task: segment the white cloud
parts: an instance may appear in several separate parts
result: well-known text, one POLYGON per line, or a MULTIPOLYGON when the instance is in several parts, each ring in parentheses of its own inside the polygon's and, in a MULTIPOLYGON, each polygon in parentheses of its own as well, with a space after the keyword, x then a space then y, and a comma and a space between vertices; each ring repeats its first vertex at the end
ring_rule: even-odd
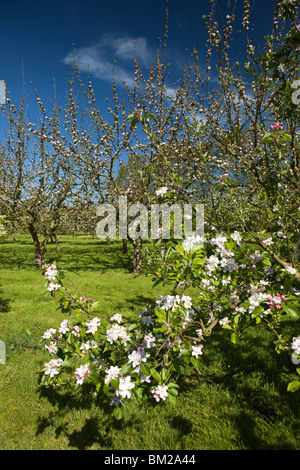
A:
POLYGON ((124 80, 131 88, 134 84, 133 65, 133 57, 135 56, 139 64, 146 66, 151 64, 152 54, 147 44, 147 40, 143 37, 135 39, 127 37, 120 38, 109 35, 104 35, 98 43, 88 47, 76 48, 63 59, 64 64, 70 65, 75 61, 80 71, 92 73, 97 78, 107 81, 109 81, 114 77, 116 81, 120 81, 124 80))

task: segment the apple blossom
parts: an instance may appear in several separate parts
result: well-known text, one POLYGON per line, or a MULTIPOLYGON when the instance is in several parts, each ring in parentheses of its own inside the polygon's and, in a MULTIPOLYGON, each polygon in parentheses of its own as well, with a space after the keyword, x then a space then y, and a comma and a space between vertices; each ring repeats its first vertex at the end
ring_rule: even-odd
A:
POLYGON ((60 359, 53 359, 49 361, 50 362, 45 364, 45 369, 44 373, 45 375, 49 375, 50 378, 53 378, 54 376, 59 374, 61 365, 63 361, 60 359))
POLYGON ((89 364, 86 364, 82 365, 78 368, 75 371, 76 384, 77 384, 81 385, 85 379, 89 377, 90 372, 90 368, 89 364))
POLYGON ((155 400, 158 402, 161 400, 166 401, 168 394, 168 386, 166 385, 158 385, 158 386, 154 388, 151 392, 154 396, 155 400))

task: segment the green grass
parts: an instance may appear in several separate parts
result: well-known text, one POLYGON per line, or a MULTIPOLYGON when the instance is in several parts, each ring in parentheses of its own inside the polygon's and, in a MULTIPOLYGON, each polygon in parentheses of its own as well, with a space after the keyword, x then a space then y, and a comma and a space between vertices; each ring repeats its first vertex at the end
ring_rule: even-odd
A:
MULTIPOLYGON (((248 335, 236 345, 231 344, 220 331, 213 335, 211 343, 205 346, 201 376, 188 372, 181 378, 182 385, 177 407, 166 404, 154 404, 151 398, 138 405, 130 403, 125 419, 121 422, 114 421, 110 415, 111 409, 106 409, 76 393, 40 392, 38 385, 39 370, 48 358, 40 343, 41 336, 47 328, 57 326, 63 317, 54 300, 44 297, 44 280, 40 271, 34 267, 34 251, 30 239, 20 235, 15 243, 8 240, 0 245, 0 339, 6 343, 6 364, 0 364, 0 449, 38 449, 165 450, 181 450, 300 449, 299 430, 299 394, 287 393, 286 388, 294 367, 289 357, 277 354, 268 346, 273 337, 262 327, 250 330, 248 335)), ((105 244, 94 238, 78 237, 62 237, 62 252, 58 254, 53 244, 48 247, 46 262, 58 260, 71 276, 84 295, 100 300, 103 314, 121 313, 127 319, 135 318, 148 301, 157 297, 162 292, 167 292, 166 288, 152 288, 151 276, 132 274, 132 251, 123 256, 119 243, 105 244)))

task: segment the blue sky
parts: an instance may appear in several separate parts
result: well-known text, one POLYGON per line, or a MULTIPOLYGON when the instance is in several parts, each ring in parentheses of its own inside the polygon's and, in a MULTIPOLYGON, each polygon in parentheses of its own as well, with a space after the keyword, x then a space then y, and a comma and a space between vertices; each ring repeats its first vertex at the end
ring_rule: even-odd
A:
MULTIPOLYGON (((150 64, 153 53, 155 52, 164 33, 164 18, 166 4, 164 0, 152 0, 148 2, 133 0, 47 0, 1 0, 0 31, 0 80, 5 80, 11 99, 17 104, 22 94, 24 77, 26 94, 31 95, 31 81, 36 89, 39 97, 46 102, 52 98, 54 81, 59 104, 63 105, 66 93, 72 58, 75 57, 81 71, 85 73, 89 67, 99 105, 106 97, 110 97, 111 76, 115 59, 115 76, 128 81, 132 80, 132 41, 137 40, 137 56, 141 64, 146 67, 150 64)), ((206 38, 205 26, 202 16, 210 11, 210 0, 168 0, 169 20, 168 52, 170 60, 174 65, 174 71, 180 73, 180 66, 186 64, 194 46, 205 54, 204 45, 206 38)), ((263 43, 263 36, 270 32, 276 0, 256 0, 254 11, 253 24, 257 41, 263 43)), ((227 0, 219 0, 220 11, 226 12, 227 0)), ((238 0, 239 5, 243 5, 243 0, 238 0)))

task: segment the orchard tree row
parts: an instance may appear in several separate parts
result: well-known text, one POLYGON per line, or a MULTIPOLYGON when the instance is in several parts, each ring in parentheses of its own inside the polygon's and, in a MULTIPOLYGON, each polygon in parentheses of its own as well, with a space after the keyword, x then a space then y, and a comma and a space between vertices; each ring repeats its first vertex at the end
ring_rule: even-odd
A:
MULTIPOLYGON (((127 196, 128 204, 141 203, 150 206, 160 188, 167 188, 169 202, 205 204, 205 221, 220 233, 239 230, 257 243, 263 241, 260 232, 267 231, 274 242, 274 255, 294 266, 299 259, 299 101, 296 88, 299 68, 299 31, 297 2, 284 0, 277 2, 273 20, 273 28, 265 38, 264 50, 257 51, 253 44, 250 11, 250 2, 245 0, 242 21, 237 25, 235 8, 230 9, 222 25, 218 19, 216 6, 213 1, 211 13, 203 18, 207 28, 206 56, 200 58, 196 50, 192 51, 192 65, 186 67, 181 80, 174 85, 174 93, 169 93, 168 76, 170 65, 166 63, 168 15, 167 11, 164 39, 149 70, 145 73, 134 58, 134 87, 118 86, 112 76, 112 98, 108 100, 105 114, 100 112, 91 80, 82 80, 75 61, 71 72, 66 103, 63 108, 58 107, 55 100, 50 114, 34 90, 39 112, 39 122, 31 123, 25 113, 25 97, 17 107, 9 97, 1 107, 7 118, 7 133, 0 146, 0 213, 6 217, 7 233, 24 230, 31 235, 35 248, 35 264, 42 267, 48 242, 55 240, 59 248, 59 234, 84 232, 95 234, 97 205, 106 202, 117 205, 119 196, 127 196), (239 62, 230 55, 234 40, 246 45, 239 62), (217 72, 218 80, 211 81, 212 71, 217 72)), ((134 271, 141 270, 141 239, 129 239, 135 246, 134 271)))

